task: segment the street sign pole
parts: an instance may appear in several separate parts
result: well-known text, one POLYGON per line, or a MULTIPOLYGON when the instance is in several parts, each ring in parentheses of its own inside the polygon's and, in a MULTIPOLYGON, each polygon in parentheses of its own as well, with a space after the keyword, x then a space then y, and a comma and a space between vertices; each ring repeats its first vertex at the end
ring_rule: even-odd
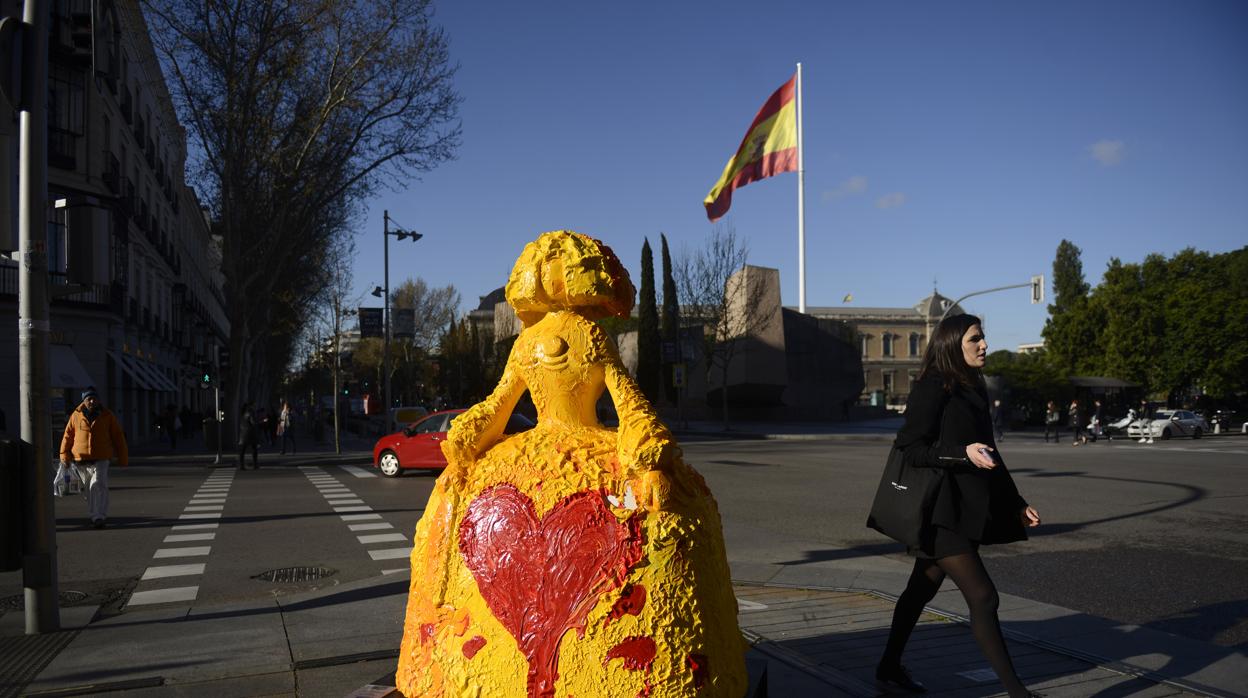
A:
POLYGON ((391 384, 389 364, 390 320, 389 267, 388 258, 388 240, 390 236, 388 209, 384 213, 383 231, 384 245, 384 274, 383 359, 383 395, 384 399, 383 414, 383 434, 388 434, 392 432, 390 420, 391 409, 390 398, 390 388, 391 384))
POLYGON ((31 445, 32 462, 25 463, 24 496, 26 515, 23 568, 25 633, 29 635, 59 630, 55 526, 52 492, 52 478, 48 467, 52 453, 49 414, 49 376, 47 359, 50 324, 46 230, 47 207, 46 98, 48 45, 47 26, 49 11, 46 2, 25 0, 22 33, 22 93, 19 122, 20 151, 18 216, 19 236, 19 281, 18 318, 20 422, 22 440, 31 445))
POLYGON ((214 418, 217 423, 216 454, 213 461, 214 465, 219 465, 221 460, 222 445, 222 435, 223 421, 221 417, 220 402, 220 390, 219 385, 214 383, 213 387, 214 391, 214 418))

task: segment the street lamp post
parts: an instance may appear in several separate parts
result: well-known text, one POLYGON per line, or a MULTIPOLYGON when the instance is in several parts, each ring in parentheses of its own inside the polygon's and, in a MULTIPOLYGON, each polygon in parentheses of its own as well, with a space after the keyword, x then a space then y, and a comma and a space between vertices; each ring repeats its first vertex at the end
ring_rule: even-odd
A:
POLYGON ((968 298, 989 293, 1019 288, 1028 288, 1032 289, 1031 298, 1031 304, 1038 304, 1044 301, 1044 275, 1035 275, 1028 283, 1010 285, 977 291, 963 295, 948 306, 942 314, 940 320, 943 321, 950 311, 960 303, 968 298))
POLYGON ((384 288, 374 288, 373 296, 381 295, 384 299, 383 310, 383 365, 384 433, 392 432, 391 417, 390 391, 391 379, 389 364, 389 347, 391 332, 390 296, 389 277, 388 250, 388 238, 393 235, 400 241, 410 236, 414 243, 424 235, 413 231, 409 231, 396 227, 395 231, 391 233, 388 210, 384 210, 383 214, 384 288))

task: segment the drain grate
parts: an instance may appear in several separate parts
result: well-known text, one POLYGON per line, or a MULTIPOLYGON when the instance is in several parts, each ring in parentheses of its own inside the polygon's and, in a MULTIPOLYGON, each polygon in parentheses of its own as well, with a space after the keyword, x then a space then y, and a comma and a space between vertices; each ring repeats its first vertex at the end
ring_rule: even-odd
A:
MULTIPOLYGON (((88 594, 78 591, 63 591, 58 593, 59 606, 71 606, 81 602, 88 598, 88 594)), ((0 598, 0 608, 15 611, 24 610, 24 594, 19 594, 0 598)))
POLYGON ((320 580, 331 576, 337 573, 335 569, 323 567, 311 567, 301 566, 276 569, 267 571, 253 577, 255 579, 269 582, 284 583, 299 583, 320 580))

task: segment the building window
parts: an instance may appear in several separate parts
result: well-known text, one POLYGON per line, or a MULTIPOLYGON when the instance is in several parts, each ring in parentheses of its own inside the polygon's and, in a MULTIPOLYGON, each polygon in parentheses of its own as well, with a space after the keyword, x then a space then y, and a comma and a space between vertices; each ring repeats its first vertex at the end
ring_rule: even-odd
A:
POLYGON ((890 333, 886 333, 882 336, 883 352, 883 356, 888 357, 893 356, 893 342, 894 336, 890 333))
POLYGON ((861 346, 861 351, 864 358, 868 356, 869 352, 869 335, 864 335, 860 336, 861 346))
POLYGON ((911 333, 909 337, 909 356, 919 356, 920 352, 921 336, 917 333, 911 333))
POLYGON ((918 372, 917 370, 910 370, 907 372, 908 386, 912 391, 913 387, 917 380, 918 372))
POLYGON ((84 89, 85 80, 82 72, 58 65, 54 65, 49 68, 47 125, 48 143, 47 155, 49 164, 64 169, 75 169, 78 140, 83 134, 83 125, 85 116, 84 89))
POLYGON ((883 391, 887 394, 892 394, 894 391, 894 371, 886 371, 882 373, 883 383, 883 391))

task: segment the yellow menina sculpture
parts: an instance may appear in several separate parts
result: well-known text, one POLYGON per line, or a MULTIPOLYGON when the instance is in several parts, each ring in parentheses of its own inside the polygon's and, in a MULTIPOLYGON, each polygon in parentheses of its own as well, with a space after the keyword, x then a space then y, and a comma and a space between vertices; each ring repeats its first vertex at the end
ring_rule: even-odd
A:
POLYGON ((443 448, 449 466, 439 478, 415 533, 412 577, 397 676, 398 687, 405 696, 479 696, 486 698, 684 696, 741 698, 745 690, 744 643, 739 631, 717 507, 701 476, 682 461, 680 449, 621 364, 614 343, 593 320, 610 315, 627 316, 635 291, 617 257, 600 241, 569 231, 548 232, 524 247, 505 292, 525 326, 514 345, 504 373, 492 394, 456 419, 443 448), (527 388, 538 411, 538 425, 531 431, 504 437, 505 422, 527 388), (594 408, 605 387, 619 414, 618 431, 601 426, 594 408))

